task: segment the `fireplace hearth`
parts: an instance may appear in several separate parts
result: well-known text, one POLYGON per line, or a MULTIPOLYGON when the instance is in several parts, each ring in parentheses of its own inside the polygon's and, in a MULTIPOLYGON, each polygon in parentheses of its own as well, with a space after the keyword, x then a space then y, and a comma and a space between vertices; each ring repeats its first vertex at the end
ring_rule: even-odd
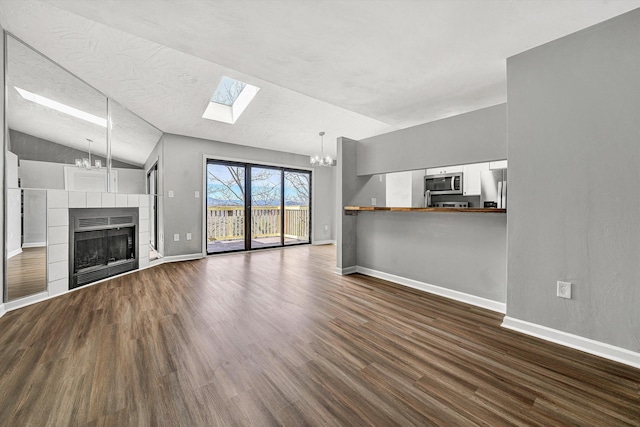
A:
POLYGON ((70 289, 138 268, 138 247, 137 243, 138 213, 138 208, 99 208, 97 209, 69 209, 69 228, 70 232, 69 265, 70 289))

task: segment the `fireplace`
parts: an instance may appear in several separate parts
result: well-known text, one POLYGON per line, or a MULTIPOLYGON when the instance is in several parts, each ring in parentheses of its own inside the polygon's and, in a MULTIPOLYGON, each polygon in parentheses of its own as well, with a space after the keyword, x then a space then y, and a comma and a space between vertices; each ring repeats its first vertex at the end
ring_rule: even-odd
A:
POLYGON ((138 268, 138 244, 137 240, 138 216, 138 208, 101 208, 99 209, 69 209, 69 216, 70 231, 69 264, 70 289, 138 268))

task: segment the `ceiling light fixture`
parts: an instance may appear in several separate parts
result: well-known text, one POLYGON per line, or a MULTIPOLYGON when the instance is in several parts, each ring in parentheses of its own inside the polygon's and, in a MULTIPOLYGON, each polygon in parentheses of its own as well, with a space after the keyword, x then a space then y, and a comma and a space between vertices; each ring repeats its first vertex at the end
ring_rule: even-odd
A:
POLYGON ((98 125, 107 128, 107 123, 106 119, 101 118, 58 102, 14 86, 14 87, 23 98, 27 100, 52 109, 66 114, 98 125))
POLYGON ((319 155, 311 156, 310 160, 310 164, 313 166, 330 167, 335 166, 335 161, 330 155, 324 156, 324 149, 323 138, 326 132, 320 132, 319 135, 321 138, 321 154, 319 155))
MULTIPOLYGON (((88 154, 88 158, 75 159, 75 165, 79 168, 83 168, 87 170, 92 170, 91 153, 91 146, 92 140, 87 138, 86 141, 88 142, 89 146, 88 154)), ((94 167, 97 169, 101 169, 102 165, 100 159, 95 159, 94 167)))

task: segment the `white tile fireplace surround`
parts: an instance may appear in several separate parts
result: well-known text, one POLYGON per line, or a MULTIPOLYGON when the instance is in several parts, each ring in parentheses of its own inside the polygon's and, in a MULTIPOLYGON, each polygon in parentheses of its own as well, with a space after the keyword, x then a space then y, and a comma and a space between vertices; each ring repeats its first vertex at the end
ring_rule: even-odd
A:
POLYGON ((70 191, 58 190, 47 190, 47 271, 48 295, 39 295, 41 300, 69 292, 69 208, 100 208, 137 207, 139 216, 138 236, 137 240, 139 259, 139 269, 149 266, 149 195, 70 191))

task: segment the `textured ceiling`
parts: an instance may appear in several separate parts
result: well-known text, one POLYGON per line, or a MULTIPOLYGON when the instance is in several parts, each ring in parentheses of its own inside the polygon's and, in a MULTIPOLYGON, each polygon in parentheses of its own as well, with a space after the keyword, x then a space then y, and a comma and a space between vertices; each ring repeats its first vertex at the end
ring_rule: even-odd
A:
POLYGON ((358 139, 507 101, 505 58, 639 7, 640 0, 563 0, 357 1, 281 1, 55 0, 45 2, 0 0, 0 20, 5 28, 165 132, 174 133, 311 155, 319 146, 318 131, 324 130, 330 151, 335 149, 334 139, 340 135, 358 139), (235 125, 206 121, 200 117, 219 80, 224 75, 261 87, 261 91, 235 125))

